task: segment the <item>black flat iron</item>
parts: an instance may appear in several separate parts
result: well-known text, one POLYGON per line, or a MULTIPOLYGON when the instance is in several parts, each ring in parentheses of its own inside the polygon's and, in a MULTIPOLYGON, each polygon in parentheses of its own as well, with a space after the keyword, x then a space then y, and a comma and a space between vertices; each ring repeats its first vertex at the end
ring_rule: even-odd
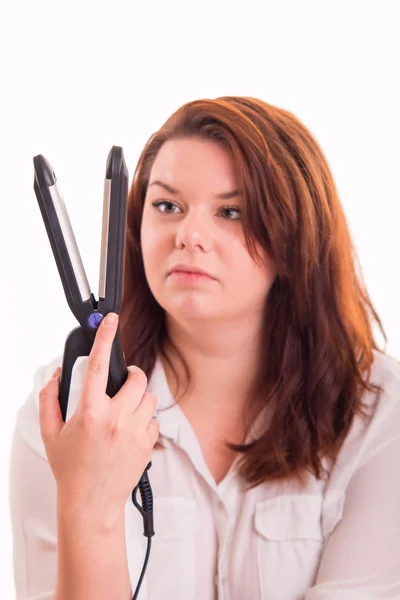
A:
MULTIPOLYGON (((65 423, 73 368, 77 357, 89 356, 99 324, 108 312, 119 313, 122 299, 128 184, 128 174, 121 146, 113 146, 108 155, 104 187, 101 252, 98 297, 98 302, 91 291, 65 205, 57 183, 57 178, 50 164, 43 155, 34 156, 34 189, 65 293, 68 304, 79 324, 67 337, 64 350, 60 382, 59 401, 62 416, 65 423)), ((141 575, 132 600, 136 600, 148 561, 151 545, 151 538, 154 534, 153 513, 153 496, 147 472, 151 466, 149 462, 138 484, 132 492, 132 502, 143 516, 144 534, 148 539, 147 551, 141 575), (141 496, 142 506, 137 502, 136 497, 138 488, 141 496)), ((106 393, 112 398, 127 380, 128 372, 118 325, 112 348, 106 393)))

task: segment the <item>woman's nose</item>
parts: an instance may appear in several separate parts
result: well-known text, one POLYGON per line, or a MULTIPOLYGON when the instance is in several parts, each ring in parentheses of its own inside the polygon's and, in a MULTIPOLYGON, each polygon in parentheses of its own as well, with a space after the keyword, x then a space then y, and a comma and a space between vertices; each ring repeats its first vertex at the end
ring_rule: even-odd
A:
POLYGON ((201 247, 205 252, 211 249, 213 243, 212 238, 213 238, 212 227, 210 222, 200 216, 194 217, 187 216, 179 225, 176 234, 176 239, 178 247, 183 244, 185 246, 189 248, 196 247, 196 246, 201 247))

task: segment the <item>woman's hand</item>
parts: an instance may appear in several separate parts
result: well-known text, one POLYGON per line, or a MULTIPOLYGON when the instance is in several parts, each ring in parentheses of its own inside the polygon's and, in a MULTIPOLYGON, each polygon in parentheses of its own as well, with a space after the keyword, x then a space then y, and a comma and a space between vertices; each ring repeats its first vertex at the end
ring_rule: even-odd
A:
POLYGON ((40 428, 48 459, 57 484, 57 491, 64 501, 87 514, 86 508, 95 508, 111 516, 121 511, 151 458, 153 448, 159 436, 159 423, 153 418, 158 400, 153 394, 146 392, 147 378, 142 370, 134 366, 128 367, 128 379, 114 397, 110 398, 105 392, 107 385, 112 344, 117 328, 118 319, 112 324, 108 323, 113 313, 109 313, 100 324, 88 361, 82 393, 75 412, 67 422, 63 421, 59 405, 59 371, 40 392, 40 428))

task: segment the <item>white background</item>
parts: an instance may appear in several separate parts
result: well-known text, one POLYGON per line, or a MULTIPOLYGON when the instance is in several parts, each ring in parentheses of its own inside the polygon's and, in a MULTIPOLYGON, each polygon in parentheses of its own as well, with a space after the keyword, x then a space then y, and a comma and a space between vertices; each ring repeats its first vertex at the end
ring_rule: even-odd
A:
POLYGON ((0 101, 1 236, 1 330, 0 509, 0 596, 6 600, 15 598, 12 565, 12 544, 8 498, 9 451, 16 412, 29 394, 36 369, 62 353, 66 336, 77 324, 68 306, 33 189, 33 155, 42 154, 50 161, 58 178, 92 290, 97 298, 104 173, 107 155, 112 145, 122 145, 131 183, 139 153, 152 133, 182 104, 193 99, 231 95, 254 96, 293 112, 316 136, 331 166, 359 255, 367 287, 388 335, 388 352, 400 359, 399 280, 400 237, 399 232, 400 117, 399 68, 400 55, 399 24, 400 3, 393 0, 376 1, 226 2, 127 1, 65 2, 36 0, 4 3, 0 19, 1 94, 0 101))

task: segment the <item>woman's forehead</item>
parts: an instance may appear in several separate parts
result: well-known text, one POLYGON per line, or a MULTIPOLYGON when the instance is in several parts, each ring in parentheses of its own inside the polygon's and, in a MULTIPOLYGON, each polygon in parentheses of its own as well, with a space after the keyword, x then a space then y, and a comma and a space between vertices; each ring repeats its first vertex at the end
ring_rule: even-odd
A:
POLYGON ((214 188, 209 190, 215 194, 230 192, 237 188, 237 183, 233 159, 221 144, 210 140, 185 139, 167 141, 160 149, 154 161, 150 174, 149 186, 156 180, 161 181, 183 194, 183 188, 193 184, 198 186, 214 188))

